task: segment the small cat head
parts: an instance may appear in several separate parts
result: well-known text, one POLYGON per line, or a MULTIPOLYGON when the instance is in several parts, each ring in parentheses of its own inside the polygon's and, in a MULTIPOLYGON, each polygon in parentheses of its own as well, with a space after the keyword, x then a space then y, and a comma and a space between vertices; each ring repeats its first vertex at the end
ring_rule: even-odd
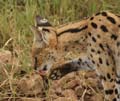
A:
POLYGON ((47 19, 40 17, 42 16, 37 15, 35 21, 35 25, 31 27, 32 32, 34 33, 34 37, 33 42, 32 49, 33 65, 35 69, 39 69, 38 68, 41 70, 46 71, 52 67, 52 65, 56 58, 57 54, 56 55, 57 39, 56 32, 55 28, 51 25, 47 19))

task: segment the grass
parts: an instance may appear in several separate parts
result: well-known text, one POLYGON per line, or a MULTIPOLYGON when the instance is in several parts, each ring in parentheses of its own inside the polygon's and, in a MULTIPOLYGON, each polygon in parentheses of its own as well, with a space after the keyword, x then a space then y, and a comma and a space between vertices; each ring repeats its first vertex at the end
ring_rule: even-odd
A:
MULTIPOLYGON (((73 0, 1 0, 0 3, 0 48, 2 49, 6 49, 11 51, 13 55, 17 60, 18 61, 17 68, 20 68, 26 71, 27 72, 31 71, 32 68, 31 63, 31 58, 30 60, 31 55, 30 55, 33 36, 29 26, 34 25, 34 19, 35 15, 39 14, 44 17, 48 19, 53 25, 53 26, 61 24, 79 20, 85 17, 88 17, 98 12, 103 10, 107 10, 112 12, 116 14, 120 14, 120 9, 119 4, 120 6, 120 0, 74 0, 74 3, 73 0)), ((9 65, 11 66, 5 65, 4 69, 5 68, 12 68, 11 70, 17 67, 15 66, 17 65, 9 65)), ((19 75, 15 74, 12 78, 14 78, 19 75)), ((9 71, 7 71, 6 73, 8 72, 8 75, 10 75, 9 71)), ((0 81, 0 83, 3 83, 3 81, 0 81)))

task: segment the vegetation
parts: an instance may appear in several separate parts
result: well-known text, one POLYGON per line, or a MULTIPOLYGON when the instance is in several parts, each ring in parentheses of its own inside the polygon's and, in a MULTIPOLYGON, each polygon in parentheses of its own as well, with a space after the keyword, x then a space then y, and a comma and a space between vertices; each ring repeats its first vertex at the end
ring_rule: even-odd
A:
MULTIPOLYGON (((13 69, 19 68, 27 72, 30 72, 32 69, 30 56, 33 35, 31 31, 29 26, 34 25, 34 19, 37 14, 38 14, 46 18, 50 21, 53 26, 62 24, 66 23, 83 19, 84 17, 88 17, 100 11, 107 10, 112 12, 116 14, 120 14, 120 9, 119 4, 120 6, 120 0, 0 0, 0 49, 1 51, 5 49, 10 50, 12 53, 13 57, 17 62, 17 64, 14 64, 10 65, 4 64, 4 67, 7 71, 9 76, 10 75, 11 75, 13 69)), ((5 79, 4 80, 0 73, 0 86, 1 88, 1 85, 5 79)), ((13 78, 19 77, 19 73, 14 72, 13 78)), ((14 94, 16 93, 12 92, 14 96, 14 94)), ((4 93, 2 93, 3 94, 6 93, 3 91, 4 93)), ((0 90, 2 92, 1 89, 0 90)), ((0 95, 1 97, 1 93, 0 95)))

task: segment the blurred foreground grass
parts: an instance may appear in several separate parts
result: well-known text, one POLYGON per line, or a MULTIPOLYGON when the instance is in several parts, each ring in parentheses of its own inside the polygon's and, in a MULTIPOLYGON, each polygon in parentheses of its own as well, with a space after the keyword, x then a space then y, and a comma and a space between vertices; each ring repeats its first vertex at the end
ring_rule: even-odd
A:
POLYGON ((31 68, 30 64, 31 62, 30 56, 31 48, 32 41, 33 35, 30 30, 30 26, 34 24, 34 18, 36 14, 40 14, 42 16, 47 18, 53 25, 57 25, 70 22, 72 21, 76 21, 82 19, 83 17, 87 17, 102 10, 108 10, 114 13, 119 14, 120 14, 120 0, 73 0, 75 1, 71 0, 0 0, 0 48, 3 49, 8 49, 16 56, 19 61, 19 67, 27 71, 29 71, 31 68))

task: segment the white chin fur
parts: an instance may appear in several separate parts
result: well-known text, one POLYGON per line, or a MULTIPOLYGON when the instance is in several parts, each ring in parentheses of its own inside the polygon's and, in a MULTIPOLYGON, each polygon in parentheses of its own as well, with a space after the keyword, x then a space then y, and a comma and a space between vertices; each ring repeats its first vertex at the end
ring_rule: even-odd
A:
POLYGON ((38 27, 38 30, 41 31, 42 31, 42 27, 38 27))

